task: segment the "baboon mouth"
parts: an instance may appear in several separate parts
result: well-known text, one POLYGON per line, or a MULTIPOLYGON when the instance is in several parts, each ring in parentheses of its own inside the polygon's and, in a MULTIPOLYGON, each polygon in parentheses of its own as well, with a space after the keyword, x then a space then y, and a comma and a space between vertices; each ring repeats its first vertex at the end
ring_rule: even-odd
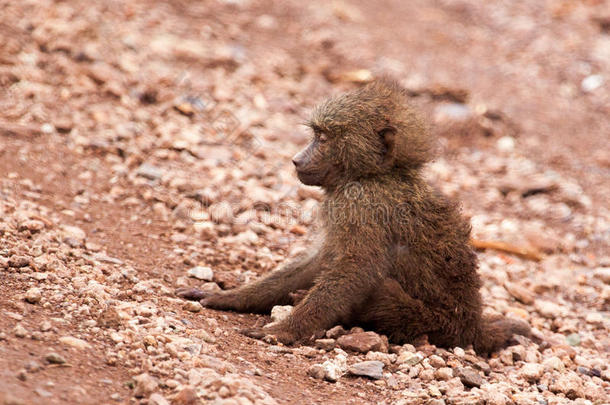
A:
POLYGON ((297 170, 297 176, 302 183, 306 185, 317 186, 321 185, 321 179, 325 176, 320 173, 315 172, 311 171, 310 172, 297 170))

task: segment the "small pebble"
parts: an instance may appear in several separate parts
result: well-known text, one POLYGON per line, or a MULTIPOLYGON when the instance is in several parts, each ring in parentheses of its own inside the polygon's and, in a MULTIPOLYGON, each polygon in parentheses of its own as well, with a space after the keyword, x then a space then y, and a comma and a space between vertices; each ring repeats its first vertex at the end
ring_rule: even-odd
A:
POLYGON ((54 352, 50 352, 52 353, 49 353, 45 356, 45 360, 52 364, 62 364, 66 363, 66 360, 60 355, 54 352))
POLYGON ((19 338, 23 338, 27 336, 28 332, 27 329, 20 324, 17 324, 13 330, 14 331, 14 335, 19 338))
POLYGON ((603 85, 604 81, 604 77, 603 76, 598 74, 594 74, 594 75, 587 76, 587 77, 583 79, 581 83, 581 87, 582 91, 587 92, 592 92, 594 91, 603 85))
POLYGON ((453 376, 453 371, 451 368, 447 367, 442 367, 437 369, 434 373, 434 375, 435 379, 444 381, 449 380, 454 377, 453 376))
POLYGON ((499 151, 507 153, 508 152, 512 152, 515 148, 515 140, 513 137, 509 136, 504 136, 499 139, 498 140, 496 145, 499 151))
POLYGON ((569 335, 566 337, 566 342, 571 346, 579 346, 581 342, 581 338, 579 334, 578 333, 574 333, 569 335))
POLYGON ((210 267, 204 266, 197 266, 190 269, 189 268, 188 274, 189 276, 200 280, 211 281, 213 280, 214 275, 213 271, 210 267))
POLYGON ((462 368, 458 368, 457 371, 456 376, 460 378, 461 382, 466 386, 471 387, 479 387, 483 384, 483 380, 479 373, 471 368, 467 367, 462 368))
POLYGON ((198 302, 194 301, 187 301, 183 304, 183 308, 188 311, 196 313, 199 312, 203 309, 202 305, 198 302))
POLYGON ((357 363, 350 366, 348 370, 350 374, 355 375, 361 376, 365 376, 374 379, 381 379, 383 376, 382 370, 383 372, 384 363, 380 361, 371 360, 373 361, 366 361, 357 363))
POLYGON ((535 382, 539 380, 542 376, 544 372, 544 367, 542 364, 532 363, 525 363, 522 367, 520 371, 521 376, 526 380, 530 382, 535 382))

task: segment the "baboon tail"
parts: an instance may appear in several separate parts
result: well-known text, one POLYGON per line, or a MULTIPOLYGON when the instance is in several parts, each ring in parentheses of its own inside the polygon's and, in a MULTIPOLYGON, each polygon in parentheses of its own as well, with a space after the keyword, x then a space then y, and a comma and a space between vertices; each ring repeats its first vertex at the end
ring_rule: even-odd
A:
POLYGON ((531 333, 529 325, 523 321, 500 317, 502 318, 483 318, 474 343, 474 348, 477 353, 482 354, 489 354, 508 345, 515 334, 529 337, 531 333))

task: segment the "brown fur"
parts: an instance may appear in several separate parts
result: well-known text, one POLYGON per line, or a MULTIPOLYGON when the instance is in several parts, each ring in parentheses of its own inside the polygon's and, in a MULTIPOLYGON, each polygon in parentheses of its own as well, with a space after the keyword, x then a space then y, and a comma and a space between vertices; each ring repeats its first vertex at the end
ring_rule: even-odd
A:
POLYGON ((256 338, 271 333, 284 343, 307 340, 317 332, 339 324, 364 326, 387 335, 395 343, 406 343, 426 333, 431 343, 447 347, 472 345, 479 353, 488 353, 507 343, 513 333, 528 334, 529 328, 525 323, 504 319, 483 319, 476 257, 469 243, 470 225, 460 214, 458 206, 426 183, 420 173, 421 167, 434 156, 431 139, 417 115, 408 107, 406 93, 393 82, 381 79, 355 91, 330 99, 316 109, 310 122, 314 137, 310 145, 293 159, 300 180, 306 184, 321 186, 326 193, 321 212, 322 232, 317 244, 301 257, 255 282, 237 289, 210 294, 190 289, 180 290, 179 295, 192 299, 200 299, 203 306, 247 312, 267 312, 275 305, 297 303, 290 317, 269 329, 259 328, 246 332, 256 338))

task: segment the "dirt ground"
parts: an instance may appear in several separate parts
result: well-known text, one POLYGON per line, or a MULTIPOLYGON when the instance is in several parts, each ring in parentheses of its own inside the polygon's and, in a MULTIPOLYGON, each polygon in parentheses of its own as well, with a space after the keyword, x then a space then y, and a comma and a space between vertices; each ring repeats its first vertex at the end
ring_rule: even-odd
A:
POLYGON ((0 363, 0 404, 352 404, 610 404, 610 86, 610 2, 602 0, 529 0, 485 2, 461 0, 271 2, 263 0, 185 1, 142 0, 91 2, 76 0, 0 0, 0 363), (289 159, 309 138, 303 123, 316 102, 381 75, 392 75, 406 88, 440 140, 441 154, 427 169, 427 176, 446 193, 461 199, 478 242, 503 242, 527 255, 495 250, 479 250, 485 311, 528 320, 538 341, 523 339, 487 359, 466 348, 439 349, 426 344, 359 353, 336 347, 282 347, 243 337, 236 329, 268 321, 270 317, 210 310, 175 298, 176 287, 232 288, 269 271, 302 248, 312 227, 312 212, 321 195, 318 189, 299 185, 289 159), (376 379, 346 373, 348 367, 367 359, 383 362, 383 376, 376 379), (312 377, 316 363, 339 372, 339 376, 312 377))

